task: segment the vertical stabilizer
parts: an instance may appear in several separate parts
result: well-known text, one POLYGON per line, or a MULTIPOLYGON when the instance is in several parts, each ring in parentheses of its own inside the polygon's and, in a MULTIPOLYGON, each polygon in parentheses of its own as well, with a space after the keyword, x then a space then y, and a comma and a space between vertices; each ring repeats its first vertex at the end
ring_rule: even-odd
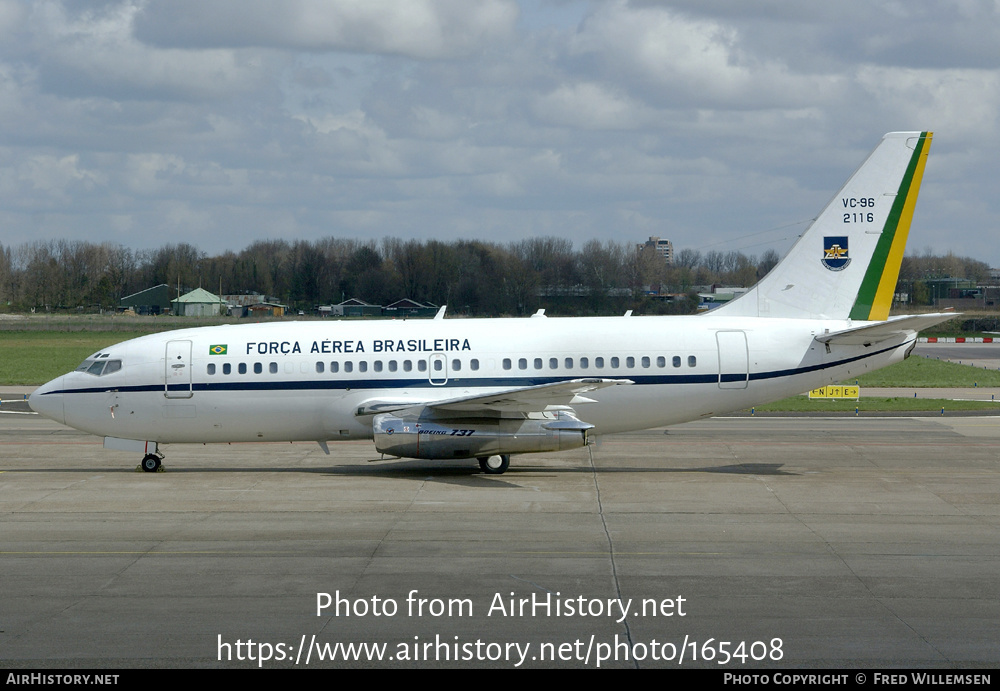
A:
POLYGON ((931 132, 893 132, 885 135, 880 143, 774 269, 746 294, 712 312, 717 315, 872 320, 885 320, 888 316, 920 184, 932 136, 931 132))

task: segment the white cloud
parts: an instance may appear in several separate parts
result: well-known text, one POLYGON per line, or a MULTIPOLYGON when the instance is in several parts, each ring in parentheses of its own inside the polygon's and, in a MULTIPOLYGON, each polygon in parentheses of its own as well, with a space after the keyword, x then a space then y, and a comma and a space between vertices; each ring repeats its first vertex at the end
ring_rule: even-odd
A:
POLYGON ((617 130, 634 129, 642 124, 651 125, 652 116, 643 105, 623 94, 615 93, 606 85, 590 82, 559 85, 551 92, 536 99, 534 110, 540 118, 557 124, 584 129, 604 129, 617 130))
POLYGON ((810 100, 834 98, 841 80, 829 76, 797 74, 785 63, 753 54, 744 48, 740 31, 735 26, 712 19, 695 18, 657 6, 632 6, 620 0, 603 4, 583 25, 571 45, 572 52, 580 56, 588 55, 599 62, 597 68, 605 77, 645 88, 650 101, 688 107, 694 105, 730 108, 799 107, 810 100))
POLYGON ((582 241, 658 233, 694 247, 812 216, 886 130, 931 128, 937 133, 913 237, 946 251, 959 226, 1000 262, 1000 203, 994 176, 1000 94, 996 5, 962 0, 899 3, 859 0, 813 5, 782 0, 749 3, 736 0, 606 0, 291 0, 279 4, 262 0, 135 0, 0 2, 0 211, 9 243, 23 237, 123 240, 138 248, 185 240, 211 252, 268 237, 379 236, 515 239, 545 232, 582 241))
POLYGON ((27 22, 31 40, 39 56, 38 62, 40 78, 48 91, 73 95, 99 95, 115 99, 218 98, 253 88, 260 78, 258 64, 230 49, 187 50, 155 48, 140 43, 133 35, 133 23, 141 8, 142 2, 123 2, 103 6, 77 14, 70 14, 63 5, 53 0, 46 0, 35 5, 27 22))
POLYGON ((156 154, 134 154, 127 157, 125 182, 131 191, 137 194, 145 196, 157 195, 163 192, 168 185, 168 181, 175 176, 183 174, 185 168, 185 164, 182 158, 176 155, 156 154))
POLYGON ((310 51, 345 51, 399 55, 422 59, 436 59, 465 55, 479 50, 483 44, 510 37, 519 14, 518 5, 512 0, 286 0, 278 4, 267 0, 223 0, 207 3, 200 0, 149 0, 138 22, 138 36, 147 42, 173 46, 251 46, 310 51))
POLYGON ((366 175, 402 175, 408 171, 397 143, 390 141, 383 130, 369 120, 363 111, 355 110, 349 113, 338 115, 332 113, 322 117, 295 115, 296 119, 306 123, 316 132, 316 150, 327 160, 320 168, 366 175))
POLYGON ((92 192, 95 187, 106 184, 107 176, 102 172, 81 167, 79 156, 75 154, 59 157, 48 155, 35 155, 22 162, 20 169, 20 178, 30 182, 34 189, 62 200, 70 200, 72 188, 76 187, 85 192, 92 192))
POLYGON ((11 35, 21 24, 27 11, 27 7, 24 3, 17 0, 0 0, 0 35, 7 36, 11 35))
POLYGON ((901 122, 901 129, 909 128, 947 131, 949 137, 964 139, 967 143, 982 146, 984 137, 995 145, 999 143, 997 139, 997 114, 1000 109, 1000 73, 994 70, 952 69, 938 70, 890 67, 863 66, 858 73, 858 83, 864 88, 890 113, 901 122))

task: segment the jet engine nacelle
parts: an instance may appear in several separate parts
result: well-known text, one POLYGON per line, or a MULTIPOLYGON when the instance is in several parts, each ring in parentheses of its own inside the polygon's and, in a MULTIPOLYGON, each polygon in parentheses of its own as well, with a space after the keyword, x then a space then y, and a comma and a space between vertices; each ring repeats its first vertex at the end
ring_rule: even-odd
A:
POLYGON ((501 418, 466 417, 444 418, 398 415, 387 413, 376 415, 373 420, 374 441, 378 452, 402 457, 428 459, 467 458, 522 453, 557 451, 583 447, 588 443, 588 432, 595 426, 581 421, 568 411, 547 412, 541 417, 501 418))

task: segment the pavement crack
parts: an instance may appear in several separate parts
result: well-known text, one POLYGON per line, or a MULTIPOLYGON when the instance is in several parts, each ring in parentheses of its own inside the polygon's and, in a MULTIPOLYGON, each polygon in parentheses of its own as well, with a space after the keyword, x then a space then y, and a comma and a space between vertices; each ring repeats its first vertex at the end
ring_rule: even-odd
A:
MULTIPOLYGON (((608 527, 606 515, 604 511, 598 474, 592 451, 588 446, 590 464, 598 509, 604 534, 607 541, 611 568, 611 573, 618 602, 624 602, 618 573, 614 543, 608 527)), ((627 612, 622 621, 625 631, 625 635, 628 641, 629 651, 634 648, 628 616, 627 612)), ((634 668, 638 669, 640 667, 637 660, 630 656, 634 668)))

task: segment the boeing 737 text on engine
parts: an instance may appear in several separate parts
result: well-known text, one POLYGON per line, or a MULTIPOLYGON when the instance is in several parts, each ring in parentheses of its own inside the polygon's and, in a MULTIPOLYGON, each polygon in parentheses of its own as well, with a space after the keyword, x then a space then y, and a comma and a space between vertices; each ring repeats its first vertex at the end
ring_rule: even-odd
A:
POLYGON ((373 439, 379 453, 418 459, 478 459, 484 473, 504 473, 513 454, 571 449, 587 445, 596 435, 668 425, 746 408, 856 376, 904 359, 914 347, 917 331, 950 318, 954 314, 930 314, 889 318, 888 314, 931 139, 930 132, 888 133, 783 259, 767 276, 741 297, 706 314, 694 316, 444 320, 444 308, 434 320, 347 322, 291 322, 193 328, 136 338, 95 353, 76 370, 39 387, 28 399, 32 409, 61 423, 105 438, 105 447, 143 453, 143 469, 158 470, 163 444, 264 441, 317 441, 327 454, 330 440, 373 439))

